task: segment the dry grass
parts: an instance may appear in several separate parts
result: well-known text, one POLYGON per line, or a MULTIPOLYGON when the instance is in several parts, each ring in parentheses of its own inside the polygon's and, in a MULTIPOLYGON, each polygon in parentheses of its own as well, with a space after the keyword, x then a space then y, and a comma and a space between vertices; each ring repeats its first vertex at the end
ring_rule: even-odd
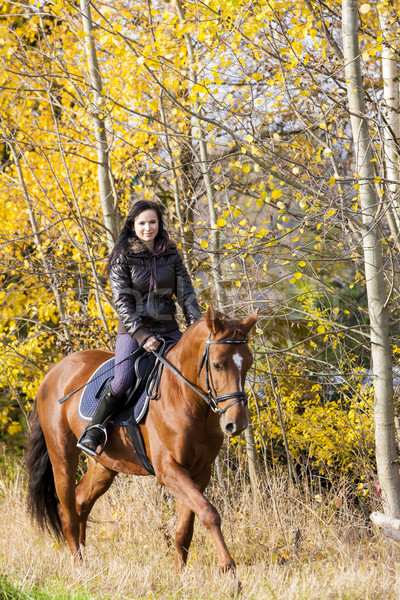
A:
MULTIPOLYGON (((177 582, 172 575, 173 558, 174 502, 156 483, 153 478, 135 478, 120 476, 107 494, 98 501, 92 513, 84 562, 79 568, 74 566, 66 546, 57 544, 48 534, 39 532, 31 523, 25 509, 24 469, 20 466, 15 468, 13 477, 3 477, 0 483, 0 575, 25 588, 32 586, 61 589, 67 591, 86 590, 91 598, 134 599, 219 599, 232 597, 233 589, 230 579, 217 573, 215 549, 201 525, 197 523, 188 565, 177 582)), ((263 482, 258 499, 253 500, 246 486, 239 483, 240 488, 223 493, 215 481, 207 493, 223 516, 225 536, 229 547, 238 564, 238 573, 243 586, 240 598, 253 600, 273 598, 288 600, 339 599, 399 599, 400 579, 400 545, 381 537, 346 498, 339 510, 334 510, 329 496, 319 503, 308 489, 295 489, 284 475, 275 474, 268 484, 263 482)))

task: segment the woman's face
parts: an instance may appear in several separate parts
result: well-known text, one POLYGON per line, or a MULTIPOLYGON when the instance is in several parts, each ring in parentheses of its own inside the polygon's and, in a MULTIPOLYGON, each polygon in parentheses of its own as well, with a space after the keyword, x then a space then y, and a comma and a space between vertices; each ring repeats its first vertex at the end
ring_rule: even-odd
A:
POLYGON ((142 212, 138 215, 134 221, 134 230, 137 236, 148 248, 153 249, 154 247, 154 241, 157 234, 159 230, 159 224, 157 214, 154 210, 149 209, 142 212))

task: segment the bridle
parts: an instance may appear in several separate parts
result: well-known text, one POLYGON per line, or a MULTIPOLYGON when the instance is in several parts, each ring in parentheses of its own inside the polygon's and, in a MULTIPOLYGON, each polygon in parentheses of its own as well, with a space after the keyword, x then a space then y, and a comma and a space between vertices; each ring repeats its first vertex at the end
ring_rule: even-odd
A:
POLYGON ((203 394, 192 384, 170 363, 158 352, 151 351, 158 359, 166 367, 195 392, 207 403, 214 412, 221 416, 230 408, 240 401, 247 405, 247 396, 245 392, 235 392, 219 395, 217 395, 213 381, 210 360, 210 344, 248 344, 247 340, 233 340, 229 339, 217 340, 211 340, 211 332, 206 341, 205 349, 201 359, 197 377, 199 377, 204 366, 206 375, 207 395, 203 394), (228 406, 221 410, 217 405, 231 398, 235 400, 228 405, 228 406))
POLYGON ((206 341, 206 346, 199 366, 198 377, 199 377, 204 365, 206 376, 206 381, 208 396, 208 403, 214 412, 217 412, 220 416, 226 412, 230 408, 238 402, 244 402, 245 406, 247 403, 247 396, 245 392, 234 392, 221 395, 217 395, 213 381, 210 360, 210 344, 247 344, 247 340, 232 340, 228 339, 218 340, 211 340, 211 332, 206 341), (234 401, 222 410, 218 408, 218 404, 231 398, 235 398, 234 401))

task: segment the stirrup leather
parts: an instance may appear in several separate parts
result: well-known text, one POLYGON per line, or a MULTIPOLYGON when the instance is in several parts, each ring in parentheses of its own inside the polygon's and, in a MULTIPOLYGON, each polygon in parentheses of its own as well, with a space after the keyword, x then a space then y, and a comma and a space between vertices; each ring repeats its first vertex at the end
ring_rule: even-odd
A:
POLYGON ((94 424, 92 425, 88 425, 83 432, 80 437, 76 445, 80 449, 90 456, 95 457, 100 456, 103 452, 107 443, 107 432, 106 427, 104 427, 100 424, 94 424), (90 429, 100 429, 104 437, 104 441, 100 450, 98 453, 96 451, 92 450, 81 443, 82 438, 85 436, 90 429))

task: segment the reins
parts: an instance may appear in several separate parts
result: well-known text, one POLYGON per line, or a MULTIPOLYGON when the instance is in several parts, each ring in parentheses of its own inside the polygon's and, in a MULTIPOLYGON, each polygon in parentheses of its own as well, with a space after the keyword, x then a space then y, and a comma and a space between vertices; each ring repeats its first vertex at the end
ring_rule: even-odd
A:
MULTIPOLYGON (((247 405, 247 396, 245 392, 235 392, 219 395, 216 392, 212 377, 209 350, 211 344, 247 344, 247 340, 211 340, 211 332, 206 341, 206 346, 199 365, 198 375, 199 377, 204 366, 206 374, 207 395, 204 394, 181 374, 163 355, 166 342, 162 338, 160 341, 162 345, 161 354, 151 349, 151 352, 162 365, 166 367, 186 385, 206 402, 214 412, 221 416, 230 408, 238 402, 243 402, 247 405), (222 410, 217 405, 231 398, 235 400, 222 410)), ((156 363, 149 378, 149 384, 146 389, 150 399, 154 399, 158 394, 158 390, 161 378, 161 369, 155 379, 153 376, 158 367, 156 363), (153 392, 155 386, 157 391, 153 392)), ((142 349, 142 345, 128 356, 115 365, 110 367, 92 379, 91 382, 101 377, 116 366, 129 359, 142 349)), ((72 392, 57 401, 61 404, 88 385, 88 381, 86 383, 72 392)), ((167 354, 174 345, 167 349, 167 354)))
MULTIPOLYGON (((211 344, 247 344, 247 340, 211 340, 211 332, 206 341, 206 346, 199 366, 198 377, 204 366, 206 374, 207 395, 203 394, 190 382, 168 361, 164 357, 153 350, 151 351, 163 365, 167 367, 168 369, 206 402, 215 413, 222 415, 235 404, 242 401, 247 405, 247 396, 245 392, 234 392, 221 395, 217 395, 212 378, 209 353, 209 348, 211 344), (234 401, 222 410, 217 405, 231 398, 235 398, 234 401)), ((159 375, 158 381, 161 379, 159 375)))

